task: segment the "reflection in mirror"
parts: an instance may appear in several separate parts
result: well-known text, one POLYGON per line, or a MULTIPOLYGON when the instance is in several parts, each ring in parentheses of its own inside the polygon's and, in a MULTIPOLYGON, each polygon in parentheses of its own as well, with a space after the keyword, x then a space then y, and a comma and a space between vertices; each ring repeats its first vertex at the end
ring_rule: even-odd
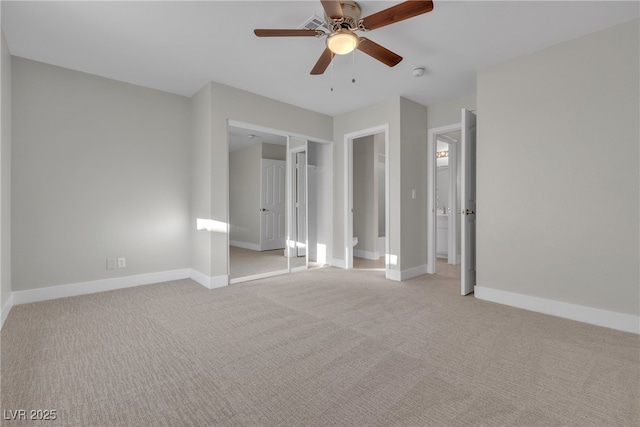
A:
MULTIPOLYGON (((307 176, 307 164, 306 141, 302 141, 303 145, 291 151, 291 174, 292 178, 291 185, 291 196, 292 203, 290 216, 291 220, 291 241, 289 254, 291 258, 290 263, 292 270, 307 266, 307 176)), ((292 146, 295 142, 295 138, 291 138, 292 146)))
POLYGON ((288 261, 285 255, 286 234, 286 137, 233 126, 228 126, 229 152, 229 233, 230 283, 236 283, 270 275, 288 272, 288 261))
MULTIPOLYGON (((446 263, 454 265, 459 264, 460 254, 460 240, 461 216, 457 214, 457 208, 460 204, 460 158, 457 154, 457 145, 461 138, 461 130, 456 130, 436 135, 436 180, 435 184, 436 232, 435 236, 436 244, 436 272, 456 277, 456 269, 446 267, 446 263)), ((457 272, 459 278, 459 267, 457 272)))
POLYGON ((385 257, 387 233, 386 228, 386 202, 385 179, 386 169, 385 132, 381 132, 353 139, 352 169, 353 215, 353 268, 385 271, 385 257))

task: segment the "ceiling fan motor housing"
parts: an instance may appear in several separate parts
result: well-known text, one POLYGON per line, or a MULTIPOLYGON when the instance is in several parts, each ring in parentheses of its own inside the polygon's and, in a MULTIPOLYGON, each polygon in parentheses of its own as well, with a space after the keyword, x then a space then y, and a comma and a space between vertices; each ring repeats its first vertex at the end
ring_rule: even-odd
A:
POLYGON ((343 16, 342 20, 333 20, 325 14, 325 18, 329 27, 330 27, 332 31, 337 31, 341 29, 348 29, 353 31, 358 29, 358 23, 361 17, 361 7, 354 1, 345 0, 340 2, 342 8, 343 16))

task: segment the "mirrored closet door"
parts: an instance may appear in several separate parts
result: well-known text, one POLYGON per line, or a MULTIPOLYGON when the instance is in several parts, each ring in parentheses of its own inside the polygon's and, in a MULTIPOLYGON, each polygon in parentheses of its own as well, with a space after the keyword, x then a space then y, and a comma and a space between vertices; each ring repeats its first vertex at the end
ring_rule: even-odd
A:
POLYGON ((288 198, 289 193, 302 185, 306 186, 306 165, 296 172, 298 157, 287 160, 287 137, 260 130, 247 126, 229 124, 228 129, 229 153, 229 275, 231 284, 280 274, 306 266, 306 236, 297 232, 306 226, 306 211, 298 198, 288 198), (291 226, 295 224, 291 219, 295 213, 296 237, 291 239, 291 226), (290 177, 300 180, 301 184, 292 183, 290 177), (297 243, 305 238, 303 245, 297 243), (296 167, 291 171, 291 164, 296 167))

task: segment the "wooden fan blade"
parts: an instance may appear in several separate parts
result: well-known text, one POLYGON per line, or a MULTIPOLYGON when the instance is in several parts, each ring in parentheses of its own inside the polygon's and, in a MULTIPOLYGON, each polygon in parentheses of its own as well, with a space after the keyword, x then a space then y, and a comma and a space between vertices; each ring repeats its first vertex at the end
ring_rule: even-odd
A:
POLYGON ((391 67, 396 65, 401 62, 403 58, 395 53, 372 41, 366 38, 360 38, 359 43, 357 49, 379 61, 391 67))
POLYGON ((326 48, 310 73, 312 75, 319 75, 324 73, 324 72, 330 64, 335 54, 326 48))
POLYGON ((259 37, 314 37, 318 35, 322 32, 316 30, 302 29, 255 29, 254 34, 259 37))
POLYGON ((339 0, 320 0, 327 16, 332 19, 339 19, 343 18, 343 11, 339 0))
POLYGON ((367 30, 372 30, 420 15, 429 12, 433 9, 433 2, 430 0, 408 0, 404 2, 381 11, 362 19, 362 25, 367 30))

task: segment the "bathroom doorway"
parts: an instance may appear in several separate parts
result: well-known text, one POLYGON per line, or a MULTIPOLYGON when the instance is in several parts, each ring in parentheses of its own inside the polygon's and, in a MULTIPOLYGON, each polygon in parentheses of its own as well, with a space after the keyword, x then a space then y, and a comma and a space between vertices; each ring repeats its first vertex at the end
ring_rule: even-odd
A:
POLYGON ((459 148, 461 137, 461 124, 431 130, 429 135, 430 149, 434 161, 432 165, 432 180, 433 184, 430 188, 431 193, 428 199, 432 201, 432 223, 428 228, 434 232, 430 233, 429 245, 430 253, 436 253, 429 258, 434 261, 430 267, 434 268, 428 272, 454 278, 460 280, 461 275, 460 260, 461 262, 460 243, 461 218, 459 214, 461 181, 459 148))
MULTIPOLYGON (((475 112, 462 108, 461 113, 461 123, 429 130, 428 135, 427 161, 429 168, 427 227, 429 231, 427 238, 427 273, 432 274, 446 272, 455 266, 459 266, 459 281, 462 296, 473 293, 476 282, 476 167, 476 140, 477 118, 475 112), (457 170, 455 174, 455 185, 451 185, 448 191, 450 197, 447 201, 448 206, 438 200, 438 159, 448 158, 449 168, 455 165, 457 170), (438 252, 437 240, 438 214, 443 216, 448 227, 446 235, 448 236, 447 265, 437 261, 437 254, 443 255, 442 246, 438 252), (443 150, 449 148, 450 153, 438 153, 438 145, 441 141, 446 144, 439 147, 443 150), (454 188, 457 194, 453 194, 454 188)), ((453 172, 449 170, 447 175, 450 181, 454 183, 453 172)))

